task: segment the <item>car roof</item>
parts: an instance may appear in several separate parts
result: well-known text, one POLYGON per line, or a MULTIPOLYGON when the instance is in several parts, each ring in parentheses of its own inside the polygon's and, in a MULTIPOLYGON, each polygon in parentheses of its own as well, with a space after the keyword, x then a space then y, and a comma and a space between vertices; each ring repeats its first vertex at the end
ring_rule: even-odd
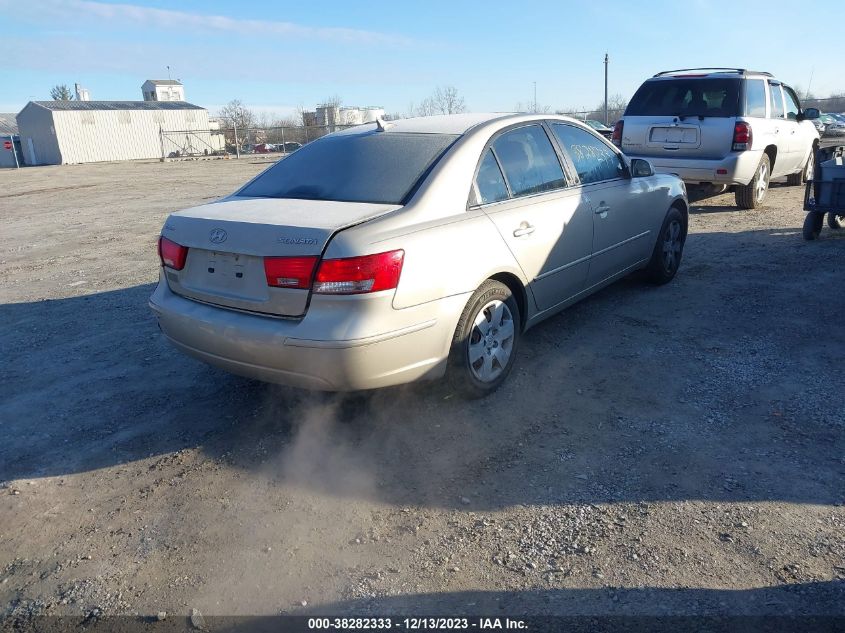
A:
MULTIPOLYGON (((437 134, 462 135, 474 129, 488 126, 485 124, 499 124, 495 127, 504 127, 512 123, 525 122, 536 120, 559 120, 577 123, 582 126, 586 125, 581 121, 561 115, 549 114, 501 113, 462 113, 460 114, 439 115, 424 117, 419 117, 382 122, 385 133, 437 134)), ((374 122, 355 126, 336 132, 331 136, 352 135, 370 133, 378 129, 378 124, 374 122)))

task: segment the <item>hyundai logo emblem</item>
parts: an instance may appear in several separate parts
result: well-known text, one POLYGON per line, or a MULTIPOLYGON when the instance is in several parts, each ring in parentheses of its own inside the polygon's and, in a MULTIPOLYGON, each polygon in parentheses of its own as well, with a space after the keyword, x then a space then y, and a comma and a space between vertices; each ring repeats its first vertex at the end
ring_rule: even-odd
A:
POLYGON ((210 232, 209 237, 210 242, 217 244, 225 242, 228 236, 227 232, 223 229, 219 228, 215 228, 210 232))

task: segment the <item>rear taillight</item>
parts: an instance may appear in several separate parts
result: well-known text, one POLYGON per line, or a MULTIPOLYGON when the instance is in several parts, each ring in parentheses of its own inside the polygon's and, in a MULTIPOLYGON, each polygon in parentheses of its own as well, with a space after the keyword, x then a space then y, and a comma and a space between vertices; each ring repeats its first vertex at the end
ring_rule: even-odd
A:
POLYGON ((323 260, 320 265, 312 288, 315 293, 330 294, 358 294, 375 292, 397 288, 402 269, 404 254, 403 249, 366 256, 348 258, 323 260))
POLYGON ((188 252, 188 248, 170 240, 164 237, 159 237, 158 251, 162 265, 175 270, 183 270, 188 252))
POLYGON ((265 273, 268 286, 287 288, 306 289, 310 287, 312 275, 318 258, 314 256, 308 257, 264 257, 264 264, 265 273))
POLYGON ((743 151, 751 149, 753 138, 752 129, 749 123, 742 121, 735 123, 732 148, 733 151, 743 151))
POLYGON ((622 144, 622 139, 624 124, 624 120, 620 120, 615 123, 613 131, 611 136, 611 140, 614 145, 621 148, 622 144))

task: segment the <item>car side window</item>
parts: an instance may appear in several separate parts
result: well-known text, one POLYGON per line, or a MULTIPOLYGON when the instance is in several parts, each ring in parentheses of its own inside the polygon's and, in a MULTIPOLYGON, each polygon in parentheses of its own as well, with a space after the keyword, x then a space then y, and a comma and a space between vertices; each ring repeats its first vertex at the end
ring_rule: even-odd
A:
POLYGON ((572 160, 582 184, 592 183, 624 177, 625 172, 622 162, 618 154, 591 133, 571 125, 552 123, 552 130, 572 160))
POLYGON ((797 97, 791 89, 783 85, 783 91, 786 114, 786 118, 795 121, 797 120, 800 108, 799 106, 797 97))
POLYGON ((745 112, 745 116, 764 118, 766 117, 766 99, 765 84, 763 80, 748 79, 746 83, 745 95, 746 97, 745 112))
POLYGON ((781 86, 778 84, 774 84, 770 82, 769 84, 770 92, 770 118, 783 118, 784 111, 781 86))
POLYGON ((476 177, 477 201, 471 201, 471 204, 486 204, 503 200, 508 199, 508 190, 503 176, 492 150, 488 149, 485 154, 476 177))
POLYGON ((558 157, 544 129, 538 125, 528 125, 505 133, 495 140, 492 147, 501 165, 512 195, 516 197, 549 191, 565 187, 567 183, 558 157))

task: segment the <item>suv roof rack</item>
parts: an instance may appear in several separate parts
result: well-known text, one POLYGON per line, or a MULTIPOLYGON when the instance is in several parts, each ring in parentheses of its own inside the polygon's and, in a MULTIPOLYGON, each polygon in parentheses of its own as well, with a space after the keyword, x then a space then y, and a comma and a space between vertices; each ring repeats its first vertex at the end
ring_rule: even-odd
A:
POLYGON ((663 71, 654 75, 654 77, 658 77, 670 75, 677 73, 696 71, 708 71, 707 74, 714 73, 734 73, 742 75, 757 74, 772 77, 771 73, 759 71, 754 71, 741 68, 704 67, 706 68, 692 68, 663 71))

